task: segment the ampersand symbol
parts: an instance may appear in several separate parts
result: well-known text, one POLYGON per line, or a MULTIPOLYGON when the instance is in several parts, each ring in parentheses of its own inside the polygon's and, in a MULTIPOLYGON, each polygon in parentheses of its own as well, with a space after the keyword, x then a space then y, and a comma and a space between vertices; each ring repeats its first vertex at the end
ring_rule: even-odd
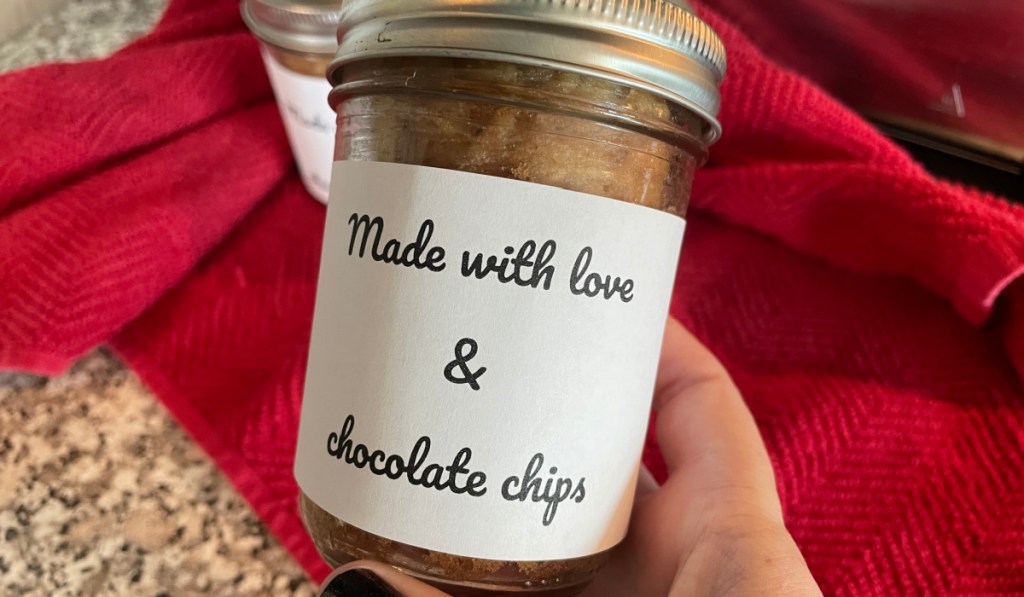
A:
POLYGON ((454 349, 455 359, 447 365, 444 371, 444 375, 447 380, 455 384, 469 384, 473 390, 479 390, 480 386, 477 381, 483 374, 486 370, 486 367, 482 367, 473 372, 469 368, 468 363, 476 354, 478 350, 478 346, 476 341, 470 338, 464 338, 459 340, 454 349), (457 366, 461 371, 461 377, 457 377, 452 373, 457 366))

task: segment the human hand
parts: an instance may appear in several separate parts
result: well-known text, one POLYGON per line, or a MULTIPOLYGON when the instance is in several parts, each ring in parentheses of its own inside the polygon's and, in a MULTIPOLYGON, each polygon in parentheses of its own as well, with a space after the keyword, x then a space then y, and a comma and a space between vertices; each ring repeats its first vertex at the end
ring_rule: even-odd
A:
MULTIPOLYGON (((632 596, 671 597, 696 596, 723 597, 755 595, 797 597, 822 595, 784 523, 772 468, 758 429, 736 386, 718 360, 676 321, 670 319, 666 328, 654 400, 658 413, 657 434, 670 476, 660 488, 646 470, 642 471, 628 535, 582 597, 632 596)), ((355 562, 339 569, 325 582, 323 597, 446 597, 444 593, 381 563, 355 562)))

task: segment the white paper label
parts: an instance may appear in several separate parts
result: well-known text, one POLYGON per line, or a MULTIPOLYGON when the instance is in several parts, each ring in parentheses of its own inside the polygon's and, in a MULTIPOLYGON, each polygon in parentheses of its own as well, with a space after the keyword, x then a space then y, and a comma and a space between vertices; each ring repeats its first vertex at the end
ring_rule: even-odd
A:
POLYGON ((414 546, 468 557, 522 561, 580 557, 611 548, 623 538, 629 518, 684 220, 657 210, 544 185, 420 166, 344 161, 334 166, 295 470, 301 489, 324 509, 364 530, 414 546))
POLYGON ((336 117, 327 100, 331 87, 325 76, 315 77, 294 72, 279 64, 264 47, 263 57, 285 127, 286 132, 304 185, 313 196, 322 202, 327 202, 330 189, 330 178, 335 143, 336 117))

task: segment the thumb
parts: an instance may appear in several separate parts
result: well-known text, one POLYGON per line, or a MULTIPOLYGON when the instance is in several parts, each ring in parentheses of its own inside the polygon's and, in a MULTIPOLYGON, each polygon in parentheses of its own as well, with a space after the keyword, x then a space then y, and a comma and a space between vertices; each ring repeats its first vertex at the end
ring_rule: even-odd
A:
POLYGON ((379 562, 357 561, 337 569, 325 581, 321 588, 320 597, 450 597, 449 595, 399 571, 395 568, 379 562))

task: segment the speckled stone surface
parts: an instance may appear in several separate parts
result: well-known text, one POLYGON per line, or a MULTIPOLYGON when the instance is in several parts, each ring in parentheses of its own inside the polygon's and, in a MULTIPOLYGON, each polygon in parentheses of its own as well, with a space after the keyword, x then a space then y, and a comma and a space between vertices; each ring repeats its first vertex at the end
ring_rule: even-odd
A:
MULTIPOLYGON (((0 595, 134 595, 142 596, 237 595, 313 595, 316 589, 216 467, 171 418, 155 397, 111 353, 101 350, 86 357, 65 375, 51 379, 0 372, 0 595)), ((0 44, 0 72, 52 60, 70 60, 103 56, 150 29, 164 7, 165 0, 73 0, 63 9, 0 44)))
POLYGON ((5 595, 312 595, 315 589, 300 568, 268 534, 264 526, 209 459, 172 420, 160 404, 116 358, 102 350, 83 359, 68 374, 52 379, 0 373, 0 471, 0 594, 5 595))
MULTIPOLYGON (((149 31, 167 5, 167 0, 68 0, 61 7, 5 40, 0 40, 0 72, 11 70, 45 62, 79 60, 104 56, 149 31)), ((0 6, 0 19, 4 10, 0 6)))

